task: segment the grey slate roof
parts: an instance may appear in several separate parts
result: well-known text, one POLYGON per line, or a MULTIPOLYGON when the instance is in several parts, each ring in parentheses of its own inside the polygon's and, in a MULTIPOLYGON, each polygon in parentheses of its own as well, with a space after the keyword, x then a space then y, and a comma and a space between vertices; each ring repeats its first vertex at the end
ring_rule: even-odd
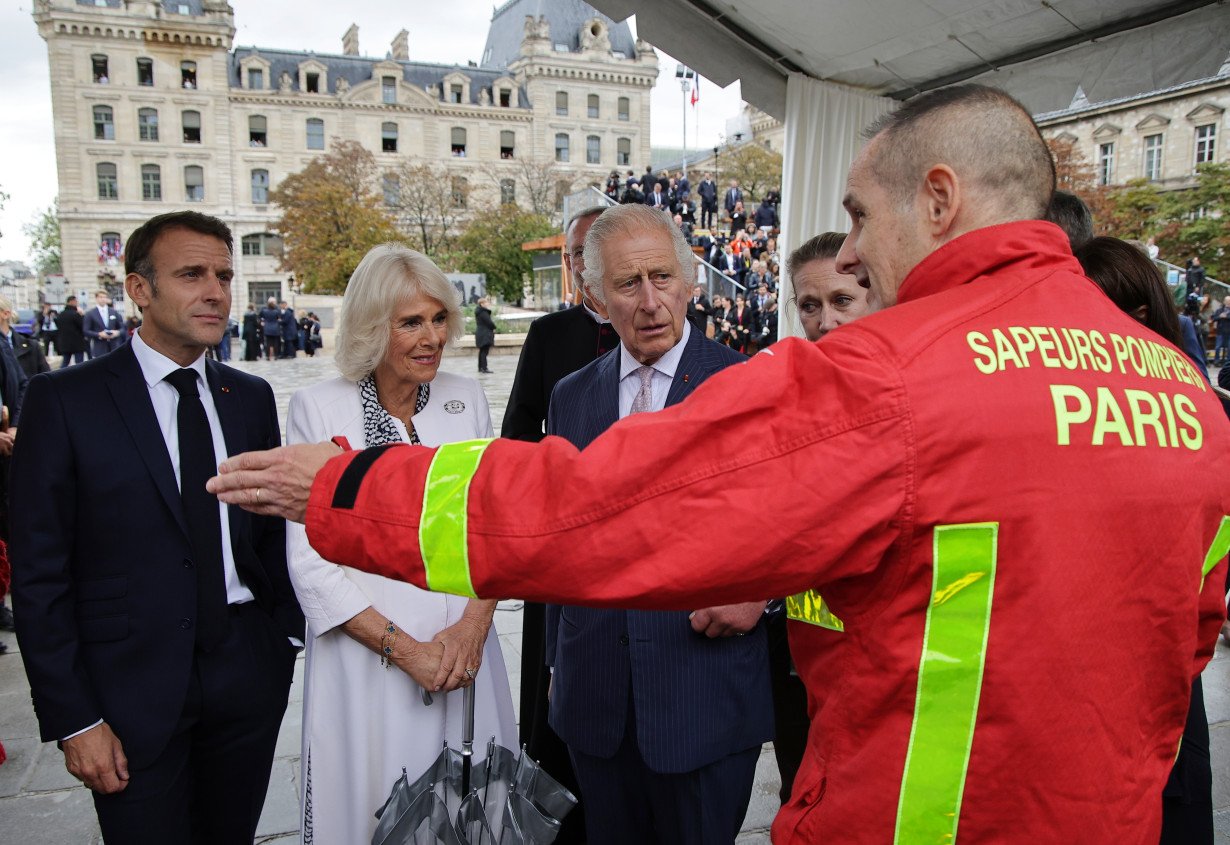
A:
MULTIPOLYGON (((243 88, 240 61, 254 54, 271 63, 269 77, 265 82, 266 90, 277 90, 279 77, 284 71, 292 77, 292 90, 299 91, 298 68, 301 62, 313 59, 328 67, 328 93, 335 93, 338 79, 345 78, 352 87, 370 80, 373 76, 372 68, 378 61, 388 61, 377 58, 238 46, 230 54, 228 80, 229 88, 243 88)), ((479 68, 462 65, 448 65, 409 61, 396 61, 402 68, 402 77, 405 83, 422 89, 430 85, 440 83, 447 74, 458 71, 470 77, 470 104, 479 104, 480 90, 491 86, 494 81, 505 75, 502 71, 494 68, 479 68)), ((528 98, 524 90, 519 89, 516 107, 529 108, 528 98)))
POLYGON ((626 22, 617 23, 582 0, 509 0, 494 10, 485 47, 480 64, 485 67, 504 68, 518 56, 520 45, 523 40, 525 16, 532 15, 536 20, 544 15, 550 25, 551 44, 564 43, 574 52, 580 48, 580 28, 589 19, 599 17, 606 23, 612 50, 631 58, 635 56, 635 41, 626 22))
POLYGON ((1099 102, 1085 102, 1076 106, 1033 115, 1034 122, 1039 122, 1068 117, 1073 117, 1083 113, 1123 104, 1135 103, 1143 98, 1178 93, 1188 89, 1220 81, 1230 81, 1230 71, 1210 77, 1188 81, 1154 91, 1149 91, 1099 102))

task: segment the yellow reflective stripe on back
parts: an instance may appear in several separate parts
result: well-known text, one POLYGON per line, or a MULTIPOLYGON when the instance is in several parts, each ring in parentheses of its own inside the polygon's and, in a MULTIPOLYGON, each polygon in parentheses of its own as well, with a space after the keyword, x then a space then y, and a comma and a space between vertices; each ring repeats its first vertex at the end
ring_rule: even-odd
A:
POLYGON ((936 526, 933 541, 933 586, 926 616, 913 720, 901 785, 894 841, 903 845, 955 844, 982 685, 996 573, 998 523, 936 526))
POLYGON ((818 626, 841 632, 844 632, 844 623, 832 613, 819 593, 813 589, 785 598, 785 606, 788 619, 818 626))
POLYGON ((1203 562, 1201 586, 1203 590, 1204 579, 1215 566, 1230 553, 1230 516, 1223 516, 1222 521, 1203 562))
POLYGON ((493 440, 484 439, 445 444, 437 449, 428 471, 419 528, 419 542, 428 590, 475 597, 470 575, 468 554, 467 513, 469 486, 484 452, 493 440))

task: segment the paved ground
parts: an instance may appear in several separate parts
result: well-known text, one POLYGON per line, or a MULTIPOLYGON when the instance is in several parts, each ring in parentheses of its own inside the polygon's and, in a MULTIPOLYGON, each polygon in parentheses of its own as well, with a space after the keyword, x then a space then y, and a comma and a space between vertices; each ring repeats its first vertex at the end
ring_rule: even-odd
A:
MULTIPOLYGON (((30 845, 91 845, 101 842, 88 793, 64 770, 62 756, 53 744, 41 744, 14 635, 0 631, 0 640, 9 645, 8 654, 0 656, 0 736, 10 760, 0 768, 0 841, 30 845)), ((297 841, 302 659, 297 665, 291 699, 279 739, 270 786, 256 842, 286 845, 297 841)), ((1214 769, 1214 803, 1217 810, 1218 842, 1230 844, 1230 649, 1219 643, 1216 655, 1203 676, 1211 731, 1214 769)), ((266 378, 274 387, 283 421, 293 391, 337 374, 330 358, 300 358, 292 361, 238 363, 242 368, 266 378)), ((770 747, 766 746, 761 757, 751 804, 739 845, 768 842, 767 829, 777 809, 778 775, 770 747)), ((492 375, 480 376, 488 394, 496 430, 502 418, 516 363, 516 349, 490 357, 492 375)), ((521 613, 511 607, 497 611, 495 622, 517 702, 520 680, 521 613)), ((474 374, 476 361, 472 354, 444 359, 443 369, 467 375, 474 374)))

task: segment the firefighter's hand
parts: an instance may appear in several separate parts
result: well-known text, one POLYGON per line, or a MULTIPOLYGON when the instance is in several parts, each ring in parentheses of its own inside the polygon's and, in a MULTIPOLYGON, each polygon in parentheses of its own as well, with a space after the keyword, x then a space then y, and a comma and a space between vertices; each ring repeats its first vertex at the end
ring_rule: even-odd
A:
POLYGON ((238 505, 256 514, 281 517, 299 523, 303 523, 312 484, 317 473, 330 459, 340 454, 340 447, 332 442, 300 444, 276 448, 271 450, 245 453, 229 458, 219 466, 219 475, 207 481, 207 489, 225 503, 238 505))
POLYGON ((62 746, 67 770, 91 789, 102 794, 116 793, 126 788, 129 778, 127 760, 119 740, 104 721, 95 727, 62 742, 62 746))
POLYGON ((693 630, 711 638, 741 636, 754 629, 763 615, 766 605, 763 600, 745 603, 708 608, 692 612, 689 617, 693 630))

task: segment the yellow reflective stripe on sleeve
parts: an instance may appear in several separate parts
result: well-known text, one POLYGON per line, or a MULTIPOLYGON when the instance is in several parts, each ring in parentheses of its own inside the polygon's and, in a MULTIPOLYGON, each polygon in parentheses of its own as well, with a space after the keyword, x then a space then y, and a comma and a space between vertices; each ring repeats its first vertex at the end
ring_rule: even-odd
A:
POLYGON ((1222 521, 1203 562, 1201 588, 1203 589, 1204 579, 1215 566, 1230 553, 1230 516, 1223 516, 1222 521))
POLYGON ((832 613, 819 593, 813 589, 785 598, 785 606, 788 619, 818 626, 844 633, 844 623, 832 613))
POLYGON ((913 721, 901 785, 894 841, 903 845, 928 845, 955 842, 981 692, 996 573, 998 523, 936 526, 933 541, 933 586, 925 623, 913 721))
POLYGON ((427 586, 430 590, 475 597, 470 575, 468 552, 467 513, 469 486, 484 452, 493 440, 483 439, 445 444, 437 449, 428 471, 419 528, 419 543, 423 561, 427 586))

